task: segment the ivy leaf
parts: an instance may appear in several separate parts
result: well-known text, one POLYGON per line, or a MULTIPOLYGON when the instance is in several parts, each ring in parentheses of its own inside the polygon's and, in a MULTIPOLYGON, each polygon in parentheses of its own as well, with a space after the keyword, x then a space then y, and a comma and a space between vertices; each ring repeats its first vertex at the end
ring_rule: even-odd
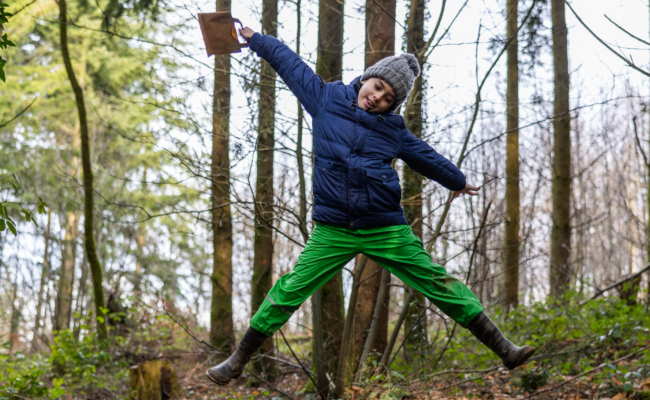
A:
POLYGON ((3 80, 1 81, 6 82, 6 77, 4 71, 4 67, 6 63, 6 61, 0 57, 0 80, 3 80))
POLYGON ((7 220, 7 225, 9 229, 14 235, 15 236, 17 236, 17 233, 15 225, 12 220, 7 220))
POLYGON ((28 211, 23 208, 21 208, 20 212, 24 214, 24 218, 26 222, 30 222, 31 218, 32 220, 31 212, 28 211))
POLYGON ((38 209, 38 213, 41 214, 45 214, 46 210, 46 209, 48 206, 42 199, 41 197, 38 197, 39 202, 37 207, 38 209))
POLYGON ((0 48, 4 48, 5 49, 10 46, 14 46, 15 48, 15 44, 7 38, 7 34, 4 34, 0 39, 0 48))

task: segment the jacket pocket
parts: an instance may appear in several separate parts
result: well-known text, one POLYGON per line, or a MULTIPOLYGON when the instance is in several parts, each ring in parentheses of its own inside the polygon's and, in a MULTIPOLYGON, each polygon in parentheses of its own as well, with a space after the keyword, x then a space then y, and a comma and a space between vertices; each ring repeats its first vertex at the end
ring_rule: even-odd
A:
POLYGON ((398 176, 396 171, 392 169, 366 169, 368 193, 369 199, 370 211, 374 213, 379 213, 383 212, 396 211, 400 210, 401 193, 401 189, 398 176))
POLYGON ((332 207, 337 207, 340 203, 342 172, 342 165, 333 161, 319 157, 315 157, 314 186, 314 199, 316 204, 332 207))

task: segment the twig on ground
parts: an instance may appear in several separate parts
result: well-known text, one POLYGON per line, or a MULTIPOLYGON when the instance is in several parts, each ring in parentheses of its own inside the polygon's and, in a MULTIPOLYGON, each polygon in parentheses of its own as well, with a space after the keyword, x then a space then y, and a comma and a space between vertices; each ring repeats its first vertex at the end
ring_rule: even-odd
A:
POLYGON ((296 400, 294 397, 284 392, 266 380, 261 376, 256 373, 251 369, 247 367, 246 366, 246 371, 252 375, 257 379, 261 381, 267 385, 271 388, 284 396, 285 396, 291 400, 296 400))
POLYGON ((550 388, 537 392, 527 396, 522 399, 529 399, 551 391, 559 388, 586 375, 590 374, 599 370, 609 365, 614 364, 629 358, 646 350, 650 348, 650 346, 646 346, 636 351, 609 363, 604 363, 597 367, 588 371, 586 371, 567 380, 550 388))

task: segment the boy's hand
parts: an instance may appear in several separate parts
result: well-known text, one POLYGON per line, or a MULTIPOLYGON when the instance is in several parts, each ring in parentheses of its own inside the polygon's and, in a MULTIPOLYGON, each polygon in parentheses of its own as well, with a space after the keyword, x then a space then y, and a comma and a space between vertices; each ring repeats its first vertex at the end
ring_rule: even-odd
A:
POLYGON ((245 27, 241 29, 239 29, 239 32, 244 39, 249 43, 252 37, 255 32, 250 28, 249 27, 245 27))
POLYGON ((475 187, 469 184, 466 184, 466 187, 461 191, 454 191, 452 196, 450 200, 450 202, 452 201, 459 196, 463 194, 468 194, 472 196, 478 195, 477 191, 482 187, 475 187))

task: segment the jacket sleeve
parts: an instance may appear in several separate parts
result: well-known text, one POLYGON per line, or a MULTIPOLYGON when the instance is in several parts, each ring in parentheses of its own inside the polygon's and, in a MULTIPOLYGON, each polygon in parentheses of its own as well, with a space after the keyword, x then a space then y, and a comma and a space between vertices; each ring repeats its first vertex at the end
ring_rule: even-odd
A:
POLYGON ((398 157, 405 161, 411 169, 426 177, 439 183, 446 188, 455 191, 459 191, 465 188, 466 184, 466 177, 453 163, 438 153, 424 141, 415 137, 411 132, 405 131, 403 135, 399 152, 398 157))
POLYGON ((252 37, 249 43, 250 49, 255 52, 272 66, 273 68, 303 105, 309 114, 314 118, 321 104, 325 89, 327 86, 320 76, 316 75, 314 71, 292 50, 274 37, 255 33, 252 37))

